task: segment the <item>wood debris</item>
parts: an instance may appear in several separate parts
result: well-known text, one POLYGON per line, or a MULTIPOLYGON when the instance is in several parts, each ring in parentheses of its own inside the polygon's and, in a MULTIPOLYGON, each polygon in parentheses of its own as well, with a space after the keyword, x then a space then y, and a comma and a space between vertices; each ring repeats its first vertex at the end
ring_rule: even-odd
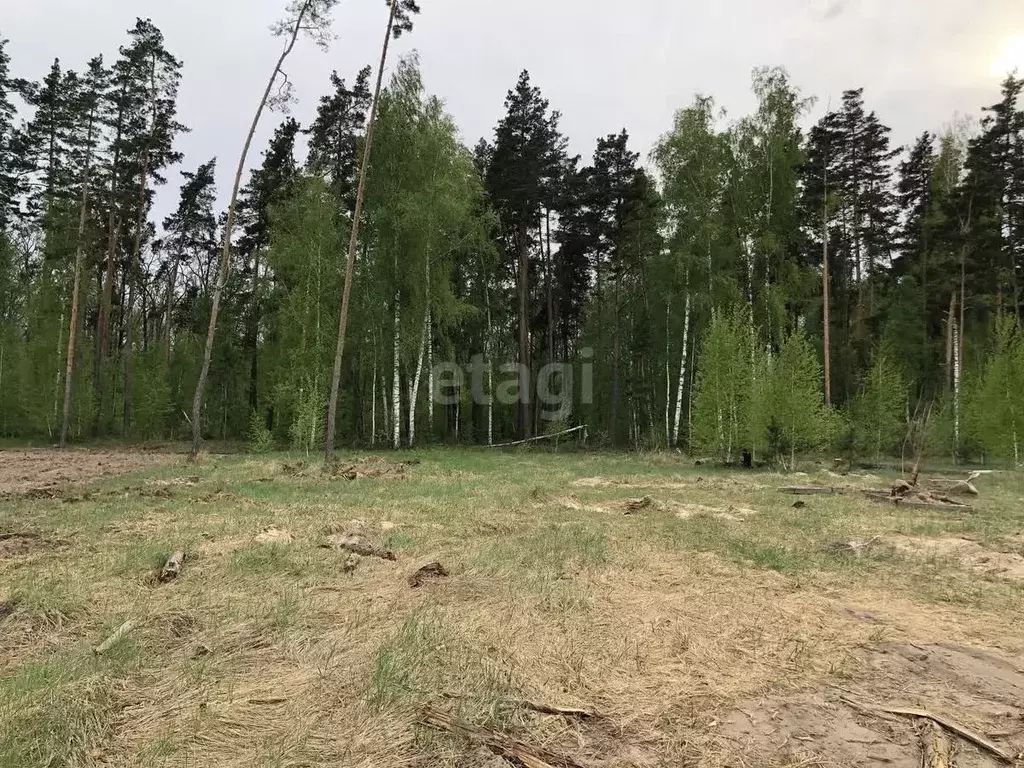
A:
POLYGON ((874 714, 880 713, 884 716, 895 715, 930 721, 935 724, 969 742, 1009 764, 1013 764, 1015 759, 1014 755, 983 736, 944 716, 923 709, 861 703, 847 697, 840 697, 843 701, 862 711, 874 714))
POLYGON ((505 758, 524 768, 583 768, 580 764, 571 759, 528 744, 512 737, 490 729, 471 725, 456 718, 448 712, 429 706, 422 710, 418 721, 420 725, 463 736, 473 743, 485 747, 495 754, 505 758))
POLYGON ((836 554, 845 553, 851 553, 859 557, 862 552, 874 546, 881 538, 877 536, 867 540, 840 541, 827 544, 823 549, 823 551, 836 554))
POLYGON ((122 624, 104 641, 94 648, 94 654, 101 655, 114 646, 135 628, 135 622, 130 619, 122 624))
POLYGON ((397 559, 394 552, 376 547, 365 538, 356 534, 346 533, 336 533, 328 536, 326 543, 320 546, 324 548, 342 550, 350 552, 363 557, 377 557, 394 562, 397 559))
POLYGON ((922 768, 952 768, 952 744, 945 731, 935 721, 928 719, 920 719, 919 723, 922 746, 922 768))
POLYGON ((167 560, 160 573, 158 579, 162 583, 166 583, 177 578, 180 574, 187 554, 183 551, 175 551, 167 560))
POLYGON ((814 486, 791 486, 779 488, 779 492, 795 495, 831 495, 844 493, 843 489, 834 487, 814 486))

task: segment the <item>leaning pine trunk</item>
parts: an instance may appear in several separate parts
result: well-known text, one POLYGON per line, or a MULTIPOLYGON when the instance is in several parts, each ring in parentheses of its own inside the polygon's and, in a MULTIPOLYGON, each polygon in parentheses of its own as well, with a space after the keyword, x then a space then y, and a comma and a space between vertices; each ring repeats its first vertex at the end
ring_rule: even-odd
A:
MULTIPOLYGON (((357 245, 365 194, 366 181, 376 124, 376 118, 384 69, 398 5, 398 0, 392 0, 380 61, 360 167, 355 206, 352 221, 340 313, 333 372, 327 410, 327 420, 325 432, 325 463, 330 464, 333 460, 337 408, 347 330, 351 289, 354 278, 357 245)), ((398 448, 400 426, 396 418, 395 431, 395 443, 398 448)), ((395 393, 396 402, 398 397, 397 383, 395 393)), ((397 342, 397 325, 396 321, 396 346, 397 342)), ((398 310, 396 302, 396 318, 398 310)))
POLYGON ((262 114, 265 109, 274 85, 287 58, 293 50, 312 0, 306 0, 298 14, 288 42, 277 63, 268 82, 245 141, 236 172, 225 225, 217 282, 215 286, 202 365, 193 402, 192 417, 192 444, 190 459, 195 460, 198 456, 202 435, 202 408, 204 392, 209 374, 217 323, 223 291, 226 284, 230 268, 231 239, 235 222, 237 199, 249 151, 262 114))

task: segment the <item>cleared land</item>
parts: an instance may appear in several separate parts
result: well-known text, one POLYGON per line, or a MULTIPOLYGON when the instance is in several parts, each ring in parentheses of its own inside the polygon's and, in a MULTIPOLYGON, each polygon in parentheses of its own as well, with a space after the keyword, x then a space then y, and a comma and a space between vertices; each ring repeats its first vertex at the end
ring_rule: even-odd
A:
MULTIPOLYGON (((922 765, 922 742, 935 736, 918 717, 880 712, 879 707, 923 708, 969 729, 1012 758, 1024 748, 1024 479, 1014 472, 983 476, 972 510, 911 509, 880 504, 857 494, 793 497, 776 489, 795 482, 858 489, 887 487, 893 477, 839 476, 817 469, 802 477, 719 472, 672 456, 639 457, 437 451, 350 459, 333 477, 295 457, 209 457, 195 467, 167 455, 0 452, 0 747, 1 766, 488 766, 777 766, 922 765), (178 575, 159 575, 175 551, 186 554, 178 575)), ((996 755, 945 729, 958 766, 1004 765, 996 755)))

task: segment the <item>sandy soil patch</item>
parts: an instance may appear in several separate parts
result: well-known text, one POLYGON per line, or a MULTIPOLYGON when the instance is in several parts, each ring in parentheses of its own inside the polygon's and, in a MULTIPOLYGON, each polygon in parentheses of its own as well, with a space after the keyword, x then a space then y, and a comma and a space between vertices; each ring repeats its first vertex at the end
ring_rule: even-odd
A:
POLYGON ((931 538, 925 537, 891 536, 884 539, 884 543, 899 552, 916 559, 950 559, 958 562, 961 568, 993 578, 1020 583, 1024 583, 1024 556, 1010 552, 989 551, 977 542, 969 539, 953 537, 931 538))

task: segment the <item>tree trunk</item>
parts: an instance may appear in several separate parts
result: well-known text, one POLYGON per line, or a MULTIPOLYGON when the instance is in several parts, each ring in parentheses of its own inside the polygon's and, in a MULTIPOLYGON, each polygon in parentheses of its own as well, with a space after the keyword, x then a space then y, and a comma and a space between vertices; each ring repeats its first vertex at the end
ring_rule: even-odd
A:
POLYGON ((88 210, 90 188, 93 133, 93 123, 91 115, 87 136, 85 163, 82 182, 82 190, 77 237, 75 263, 69 325, 62 424, 60 439, 60 448, 65 448, 68 440, 76 357, 77 334, 80 323, 80 298, 84 256, 84 241, 88 210))
POLYGON ((259 328, 260 317, 259 312, 259 293, 260 287, 259 272, 260 266, 259 249, 255 249, 253 257, 252 303, 249 333, 249 343, 251 355, 250 371, 249 400, 250 412, 256 412, 259 406, 258 385, 258 378, 259 366, 258 362, 259 328))
POLYGON ((518 301, 519 341, 518 345, 519 359, 519 386, 518 399, 519 421, 519 439, 526 439, 532 436, 531 397, 532 393, 529 346, 529 318, 528 309, 529 287, 529 255, 527 227, 525 223, 519 223, 517 233, 518 261, 518 301))
POLYGON ((395 297, 394 312, 393 366, 392 409, 392 442, 395 449, 400 447, 401 412, 400 387, 400 294, 396 293, 395 297))
POLYGON ((371 427, 370 446, 376 445, 377 427, 377 402, 376 404, 378 377, 378 364, 377 355, 376 334, 374 334, 374 348, 373 371, 371 397, 371 427))
POLYGON ((272 89, 285 61, 294 48, 304 19, 312 0, 306 0, 300 10, 288 42, 278 61, 268 82, 246 138, 236 172, 226 220, 217 282, 215 286, 202 365, 193 402, 192 417, 192 443, 190 459, 194 461, 198 457, 202 435, 202 410, 203 396, 209 373, 222 294, 229 274, 231 241, 235 220, 237 200, 248 154, 261 117, 269 99, 272 89))
POLYGON ((359 230, 364 202, 366 182, 376 123, 376 117, 384 70, 398 4, 398 0, 392 0, 382 50, 361 163, 357 190, 355 210, 353 214, 339 322, 337 342, 327 413, 327 421, 325 433, 325 463, 332 463, 335 437, 335 424, 348 320, 350 296, 353 281, 359 230))
POLYGON ((828 180, 827 167, 828 159, 824 158, 823 182, 822 227, 823 255, 822 265, 823 285, 823 320, 824 390, 826 407, 830 408, 832 403, 831 390, 830 302, 830 284, 828 254, 829 237, 828 224, 828 180))
POLYGON ((415 430, 416 408, 428 338, 429 318, 429 308, 424 320, 419 351, 417 357, 417 364, 415 374, 409 385, 410 389, 408 439, 410 448, 415 444, 415 430))
MULTIPOLYGON (((678 447, 684 388, 686 380, 686 372, 688 353, 691 310, 691 299, 688 286, 685 299, 683 336, 682 343, 682 351, 680 359, 680 368, 677 389, 674 423, 672 435, 672 446, 678 447)), ((688 285, 688 274, 687 276, 687 287, 688 285)))
POLYGON ((169 271, 167 293, 165 305, 164 348, 165 367, 170 368, 172 345, 172 331, 174 296, 179 266, 183 253, 183 246, 179 243, 179 248, 169 271))
POLYGON ((489 296, 489 287, 485 276, 485 302, 487 329, 485 341, 485 351, 488 387, 487 396, 487 446, 493 446, 493 375, 492 352, 492 339, 493 333, 491 307, 489 296))
POLYGON ((141 278, 141 255, 143 231, 146 219, 148 196, 148 183, 150 155, 148 146, 144 153, 141 169, 142 175, 140 183, 139 210, 132 252, 124 272, 124 278, 127 283, 127 304, 122 312, 123 324, 125 328, 123 418, 122 433, 127 437, 130 433, 132 418, 133 394, 133 364, 134 332, 133 315, 136 284, 141 278))
POLYGON ((553 363, 555 359, 555 328, 554 305, 553 286, 554 280, 551 247, 550 209, 545 209, 545 226, 546 242, 545 265, 548 323, 548 342, 549 362, 553 363))

